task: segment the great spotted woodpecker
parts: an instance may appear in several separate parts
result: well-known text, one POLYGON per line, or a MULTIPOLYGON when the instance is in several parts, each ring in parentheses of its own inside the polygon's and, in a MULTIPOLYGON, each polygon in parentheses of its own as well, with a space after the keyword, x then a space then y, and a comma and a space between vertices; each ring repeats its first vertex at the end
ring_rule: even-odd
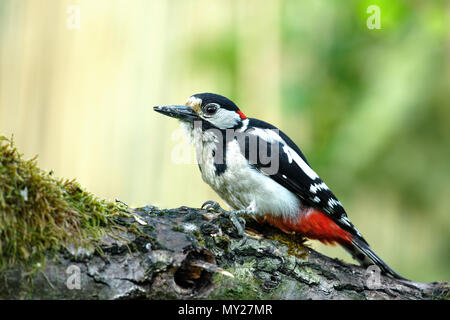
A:
POLYGON ((247 117, 232 101, 220 95, 209 93, 191 95, 184 106, 175 105, 154 107, 155 111, 178 119, 193 143, 196 151, 196 156, 203 180, 223 199, 232 210, 224 211, 217 202, 207 201, 203 206, 217 210, 229 216, 237 228, 240 235, 245 238, 244 221, 240 216, 244 213, 260 222, 266 222, 286 232, 296 232, 308 238, 318 240, 326 244, 339 244, 345 249, 363 266, 375 264, 382 272, 395 278, 404 279, 390 268, 383 260, 376 255, 362 235, 349 220, 343 207, 329 188, 311 167, 305 157, 295 143, 285 134, 274 126, 263 121, 247 117))

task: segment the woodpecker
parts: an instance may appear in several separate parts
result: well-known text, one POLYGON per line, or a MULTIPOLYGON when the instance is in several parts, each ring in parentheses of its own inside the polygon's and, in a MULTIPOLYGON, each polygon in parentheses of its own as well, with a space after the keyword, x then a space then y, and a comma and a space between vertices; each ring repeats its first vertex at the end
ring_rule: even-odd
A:
POLYGON ((368 243, 348 218, 343 206, 325 183, 312 168, 298 146, 284 133, 273 125, 258 119, 249 118, 229 99, 221 95, 210 93, 200 93, 190 97, 184 105, 155 106, 154 110, 162 114, 178 119, 194 146, 196 153, 196 157, 202 178, 225 202, 232 209, 228 211, 221 209, 217 202, 206 201, 201 208, 214 209, 230 217, 241 236, 245 238, 245 221, 241 216, 245 214, 262 223, 266 222, 288 233, 298 233, 307 238, 318 240, 326 244, 339 244, 361 265, 366 267, 375 264, 385 274, 397 279, 404 279, 387 265, 370 247, 368 243))

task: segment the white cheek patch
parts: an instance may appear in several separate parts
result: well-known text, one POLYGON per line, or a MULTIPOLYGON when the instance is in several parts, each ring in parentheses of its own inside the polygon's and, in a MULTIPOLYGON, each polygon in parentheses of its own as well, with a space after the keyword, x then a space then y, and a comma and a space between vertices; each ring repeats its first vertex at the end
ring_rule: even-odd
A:
POLYGON ((222 108, 219 108, 215 114, 213 116, 209 117, 205 117, 205 119, 220 129, 225 129, 232 128, 238 124, 241 120, 239 114, 234 111, 230 111, 222 108))

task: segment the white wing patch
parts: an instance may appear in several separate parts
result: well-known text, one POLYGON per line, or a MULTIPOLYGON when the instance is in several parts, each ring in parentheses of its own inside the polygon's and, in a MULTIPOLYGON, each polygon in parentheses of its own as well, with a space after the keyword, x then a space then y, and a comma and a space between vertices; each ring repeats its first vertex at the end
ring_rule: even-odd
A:
POLYGON ((348 226, 351 226, 351 224, 348 218, 346 217, 341 217, 340 220, 345 224, 348 226))
POLYGON ((303 171, 306 174, 313 180, 317 179, 319 177, 318 176, 306 163, 295 151, 286 144, 283 147, 283 151, 287 154, 289 163, 292 163, 293 160, 303 171))
POLYGON ((342 206, 340 202, 338 200, 331 198, 330 200, 329 198, 328 205, 328 206, 332 208, 332 207, 337 206, 342 206))
POLYGON ((283 147, 283 151, 285 152, 288 157, 288 161, 290 164, 294 161, 303 171, 307 175, 314 181, 318 176, 307 164, 280 136, 276 130, 272 129, 267 129, 254 128, 248 133, 254 134, 258 136, 262 139, 272 144, 274 141, 282 143, 283 147))
POLYGON ((355 231, 358 236, 362 237, 361 233, 354 227, 346 216, 344 216, 340 218, 340 221, 346 225, 350 227, 355 231))
POLYGON ((272 143, 275 141, 280 142, 284 144, 286 144, 284 140, 277 134, 276 130, 268 129, 255 128, 251 128, 248 133, 253 134, 270 143, 272 143))
POLYGON ((323 190, 327 190, 329 189, 327 185, 323 182, 319 183, 313 184, 310 186, 310 192, 314 193, 314 194, 318 192, 316 191, 323 190))

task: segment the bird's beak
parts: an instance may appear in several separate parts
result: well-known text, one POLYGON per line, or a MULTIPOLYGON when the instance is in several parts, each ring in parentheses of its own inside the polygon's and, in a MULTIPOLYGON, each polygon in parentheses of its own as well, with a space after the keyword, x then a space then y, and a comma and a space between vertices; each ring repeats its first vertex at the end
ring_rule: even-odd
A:
POLYGON ((154 109, 155 111, 171 117, 186 121, 195 121, 193 120, 199 119, 199 117, 195 111, 191 108, 186 106, 180 105, 172 105, 168 106, 155 106, 154 109))

